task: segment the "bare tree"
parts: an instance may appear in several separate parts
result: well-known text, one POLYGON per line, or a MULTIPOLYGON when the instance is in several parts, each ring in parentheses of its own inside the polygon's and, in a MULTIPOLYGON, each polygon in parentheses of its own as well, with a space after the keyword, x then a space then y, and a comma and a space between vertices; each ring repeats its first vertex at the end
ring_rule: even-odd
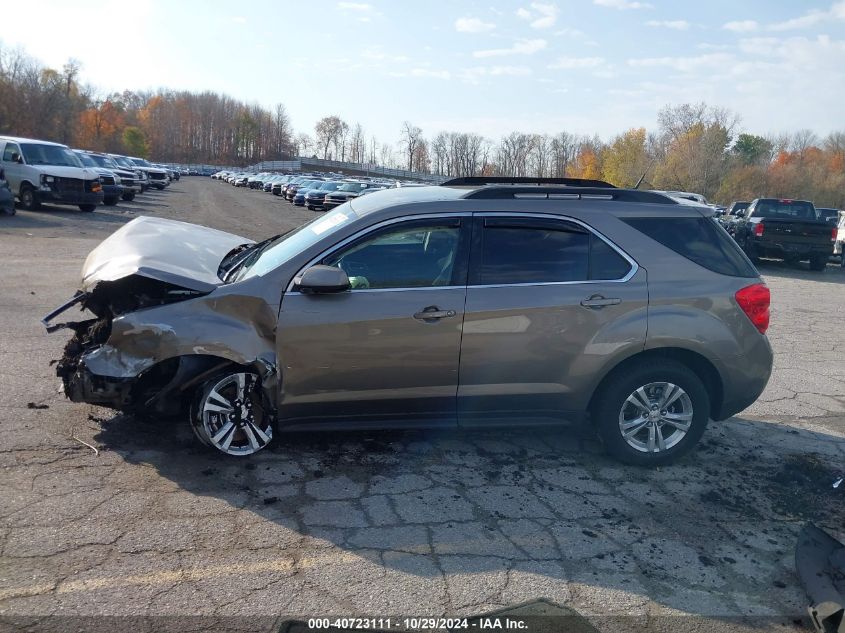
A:
POLYGON ((405 147, 405 154, 407 157, 408 170, 412 170, 414 157, 417 146, 422 139, 422 130, 406 120, 403 124, 401 132, 401 145, 405 147))

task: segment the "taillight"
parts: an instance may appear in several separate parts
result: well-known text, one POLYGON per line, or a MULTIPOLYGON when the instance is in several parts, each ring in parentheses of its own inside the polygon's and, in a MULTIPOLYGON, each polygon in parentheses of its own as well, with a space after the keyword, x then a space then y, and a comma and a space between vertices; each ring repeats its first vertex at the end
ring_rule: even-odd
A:
POLYGON ((834 227, 831 232, 831 240, 832 242, 836 242, 838 237, 838 228, 834 227))
POLYGON ((753 230, 753 234, 758 237, 762 236, 764 232, 764 225, 762 222, 755 224, 753 230))
POLYGON ((735 293, 735 299, 740 307, 752 323, 758 330, 761 334, 765 334, 768 328, 770 320, 770 292, 768 288, 765 284, 759 283, 741 289, 735 293))

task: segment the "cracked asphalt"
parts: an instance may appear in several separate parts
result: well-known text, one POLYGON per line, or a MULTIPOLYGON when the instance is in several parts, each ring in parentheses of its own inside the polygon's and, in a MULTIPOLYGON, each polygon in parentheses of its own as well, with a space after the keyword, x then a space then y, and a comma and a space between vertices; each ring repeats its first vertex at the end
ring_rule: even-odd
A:
POLYGON ((96 243, 129 219, 144 214, 192 221, 256 238, 280 232, 315 216, 262 192, 241 190, 204 178, 184 178, 169 189, 90 214, 52 208, 0 218, 3 272, 0 276, 0 514, 0 627, 29 630, 80 629, 72 616, 202 616, 183 630, 224 630, 237 615, 235 630, 277 630, 283 619, 319 616, 470 616, 543 598, 577 611, 601 630, 651 629, 684 615, 684 630, 804 630, 806 599, 794 571, 794 547, 799 529, 811 520, 841 539, 845 536, 845 490, 831 487, 845 469, 845 271, 831 264, 822 275, 774 261, 760 266, 773 295, 771 339, 776 355, 771 383, 759 402, 725 423, 711 423, 698 451, 671 467, 651 471, 622 466, 605 457, 589 428, 284 435, 273 450, 245 460, 221 458, 197 445, 185 420, 142 421, 63 399, 50 361, 59 358, 67 333, 46 334, 38 319, 73 294, 83 259, 96 243))

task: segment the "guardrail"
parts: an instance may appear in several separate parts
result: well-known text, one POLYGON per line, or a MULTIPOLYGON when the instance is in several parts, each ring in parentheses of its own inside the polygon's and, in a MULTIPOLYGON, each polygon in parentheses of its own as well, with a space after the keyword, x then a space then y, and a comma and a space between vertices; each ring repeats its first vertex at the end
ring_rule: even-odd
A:
POLYGON ((401 179, 419 180, 429 182, 439 182, 444 180, 444 176, 407 170, 383 167, 369 163, 356 163, 314 158, 300 157, 290 161, 264 161, 247 168, 253 171, 300 171, 304 169, 351 171, 377 176, 386 176, 401 179))

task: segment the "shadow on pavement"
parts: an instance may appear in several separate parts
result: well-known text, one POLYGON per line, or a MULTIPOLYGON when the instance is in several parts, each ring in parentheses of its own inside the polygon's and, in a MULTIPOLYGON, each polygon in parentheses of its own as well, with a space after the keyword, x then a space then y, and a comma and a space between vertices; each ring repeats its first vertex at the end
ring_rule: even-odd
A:
MULTIPOLYGON (((411 576, 434 582, 444 577, 471 584, 470 576, 480 575, 488 585, 516 573, 547 580, 548 587, 566 585, 579 602, 589 604, 595 595, 617 597, 618 605, 594 604, 595 610, 626 609, 651 600, 668 614, 679 611, 705 616, 735 617, 756 614, 800 620, 806 605, 791 563, 796 535, 808 519, 835 532, 845 530, 845 491, 831 487, 842 468, 842 438, 793 428, 787 425, 734 418, 711 426, 697 451, 674 466, 651 470, 623 466, 607 458, 585 427, 485 431, 385 432, 280 435, 274 449, 247 459, 224 458, 199 447, 182 419, 144 423, 122 416, 104 421, 96 440, 128 462, 147 465, 194 497, 218 499, 274 525, 279 543, 295 543, 301 557, 324 561, 325 565, 349 564, 353 585, 364 575, 376 579, 381 592, 394 574, 398 583, 411 576)), ((555 595, 528 595, 531 599, 555 595)))
POLYGON ((828 283, 845 284, 845 270, 837 263, 829 262, 825 271, 810 271, 807 262, 789 263, 778 260, 762 259, 755 265, 763 277, 775 277, 805 281, 828 283))

